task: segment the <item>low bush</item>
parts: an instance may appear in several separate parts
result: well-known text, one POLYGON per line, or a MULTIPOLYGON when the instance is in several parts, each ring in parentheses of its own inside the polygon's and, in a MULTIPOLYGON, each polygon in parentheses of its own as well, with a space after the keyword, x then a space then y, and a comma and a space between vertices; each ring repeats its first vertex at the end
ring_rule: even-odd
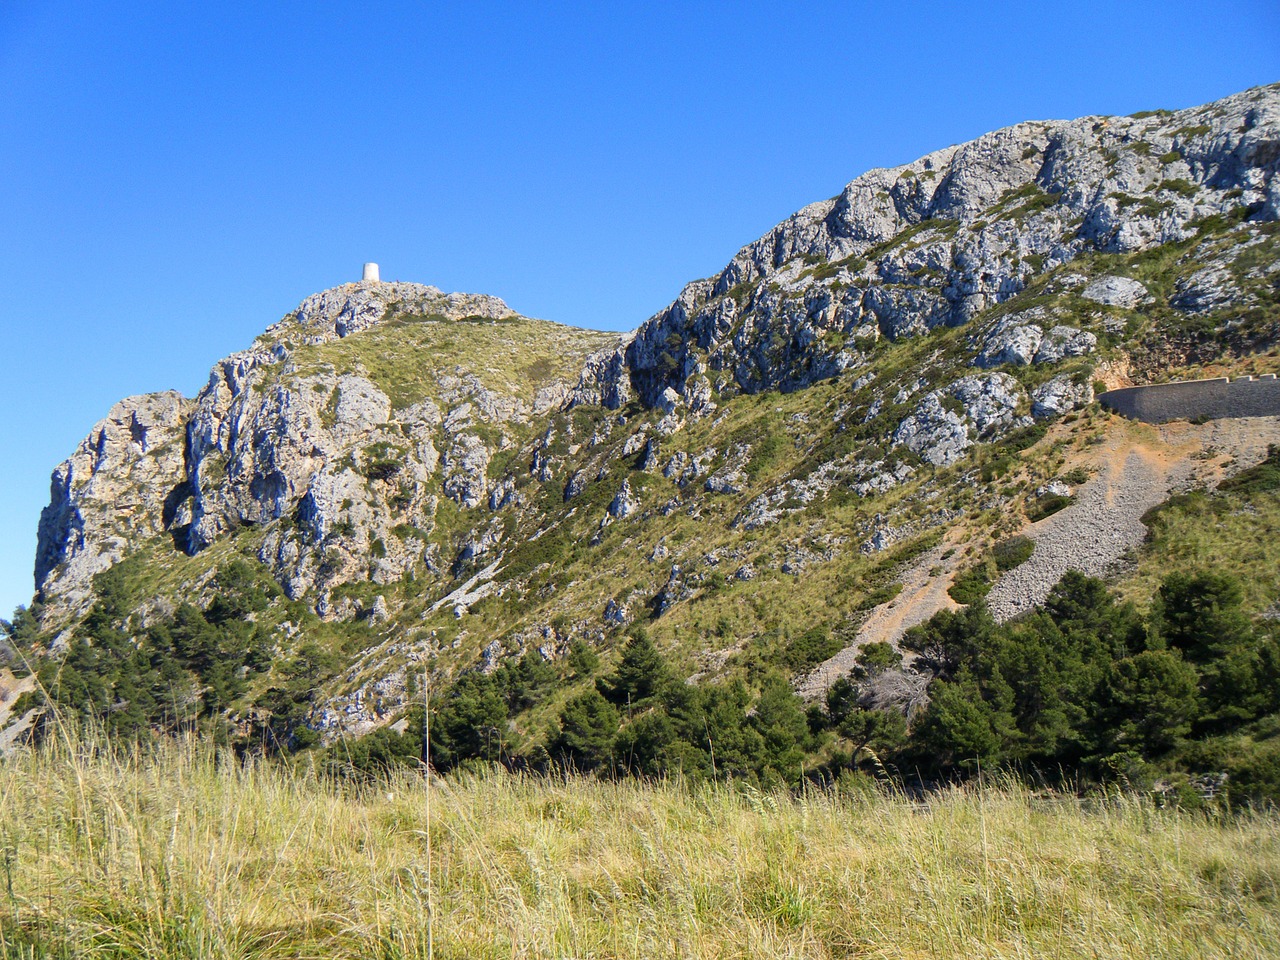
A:
POLYGON ((996 543, 992 550, 992 555, 998 571, 1002 572, 1010 570, 1020 565, 1030 559, 1035 549, 1034 541, 1025 536, 1018 535, 996 543))
POLYGON ((979 602, 987 596, 992 586, 991 573, 987 562, 983 562, 964 571, 957 575, 948 590, 950 597, 958 603, 964 605, 971 605, 979 602))
POLYGON ((1268 456, 1263 462, 1236 475, 1220 483, 1218 490, 1246 494, 1260 493, 1280 490, 1280 446, 1272 445, 1268 448, 1268 456))
POLYGON ((1033 523, 1038 522, 1070 506, 1074 501, 1074 497, 1054 494, 1038 498, 1028 506, 1027 513, 1029 520, 1033 523))

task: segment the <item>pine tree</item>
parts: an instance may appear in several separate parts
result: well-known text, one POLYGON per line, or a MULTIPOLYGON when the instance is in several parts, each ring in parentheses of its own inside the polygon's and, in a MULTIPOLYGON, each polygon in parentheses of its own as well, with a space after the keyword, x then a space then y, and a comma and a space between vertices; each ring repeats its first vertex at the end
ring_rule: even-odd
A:
POLYGON ((612 757, 614 741, 619 729, 619 715, 617 709, 597 691, 591 690, 569 701, 562 710, 559 719, 559 730, 550 747, 551 755, 566 766, 583 771, 590 771, 603 765, 612 757))
POLYGON ((630 635, 623 649, 621 659, 613 674, 598 683, 598 689, 610 702, 631 712, 647 704, 652 698, 660 695, 668 684, 672 683, 672 675, 664 659, 654 646, 647 633, 642 629, 636 629, 630 635))

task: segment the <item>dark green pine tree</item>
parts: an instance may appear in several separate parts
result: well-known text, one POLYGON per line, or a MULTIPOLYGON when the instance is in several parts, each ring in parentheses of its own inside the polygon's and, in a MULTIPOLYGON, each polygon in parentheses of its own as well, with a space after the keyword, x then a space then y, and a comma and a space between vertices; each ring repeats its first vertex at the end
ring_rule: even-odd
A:
POLYGON ((1175 652, 1155 649, 1112 663, 1099 691, 1095 719, 1099 752, 1103 757, 1128 751, 1148 759, 1169 753, 1188 732, 1199 708, 1196 670, 1175 652))
POLYGON ((559 718, 559 729, 549 748, 552 756, 565 767, 586 772, 603 766, 612 758, 614 741, 619 729, 619 711, 597 691, 591 690, 570 700, 561 711, 559 718))
POLYGON ((788 783, 796 783, 800 779, 809 735, 809 725, 802 703, 788 682, 775 674, 765 681, 750 723, 762 738, 763 745, 758 764, 758 775, 765 781, 779 779, 788 783))
POLYGON ((448 769, 464 761, 476 759, 491 761, 501 758, 505 742, 505 733, 508 714, 506 702, 492 677, 479 672, 463 674, 451 687, 437 717, 432 721, 432 763, 442 769, 448 769))
POLYGON ((1222 656, 1248 640, 1251 634, 1250 623, 1242 608, 1243 592, 1239 581, 1230 576, 1208 572, 1173 572, 1165 578, 1158 592, 1157 603, 1157 627, 1160 635, 1170 648, 1179 650, 1188 661, 1197 664, 1204 664, 1222 656))
POLYGON ((598 681, 598 689, 608 701, 630 713, 648 704, 653 698, 660 696, 673 679, 665 660, 642 628, 633 630, 623 648, 620 661, 614 672, 608 677, 598 681))

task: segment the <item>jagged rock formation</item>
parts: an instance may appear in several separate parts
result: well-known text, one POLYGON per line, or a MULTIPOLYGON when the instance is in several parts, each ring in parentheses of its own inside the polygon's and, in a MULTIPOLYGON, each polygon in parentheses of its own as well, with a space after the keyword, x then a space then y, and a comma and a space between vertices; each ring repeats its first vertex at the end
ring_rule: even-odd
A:
MULTIPOLYGON (((641 327, 625 354, 631 382, 649 406, 669 387, 696 413, 706 408, 709 384, 750 393, 773 388, 788 390, 862 365, 876 339, 914 337, 940 325, 958 325, 1022 292, 1036 275, 1094 251, 1123 254, 1194 237, 1196 221, 1246 208, 1256 220, 1275 220, 1280 213, 1280 98, 1273 87, 1249 91, 1200 108, 1169 114, 1024 123, 933 153, 902 167, 872 171, 850 182, 837 197, 808 206, 741 251, 716 278, 691 282, 671 305, 641 327)), ((1126 277, 1102 277, 1083 289, 1081 296, 1106 305, 1132 307, 1147 295, 1142 283, 1126 277)), ((1198 309, 1230 300, 1227 275, 1209 270, 1187 283, 1175 305, 1198 309)))
MULTIPOLYGON (((733 628, 746 637, 774 636, 781 616, 849 618, 894 575, 896 557, 959 523, 978 541, 1024 517, 1021 488, 993 483, 1051 425, 1060 443, 1078 440, 1100 376, 1110 388, 1181 365, 1241 357, 1277 338, 1280 281, 1275 224, 1280 210, 1280 85, 1181 112, 1024 123, 852 181, 834 198, 803 208, 628 335, 602 334, 520 317, 498 299, 403 283, 351 283, 312 295, 247 349, 218 363, 194 400, 167 393, 122 401, 55 473, 51 502, 42 517, 35 577, 47 625, 72 629, 93 598, 93 577, 132 551, 160 597, 207 600, 219 567, 234 558, 257 560, 288 597, 262 614, 283 657, 317 623, 361 625, 341 642, 363 650, 337 679, 342 715, 368 727, 403 693, 408 666, 448 658, 490 665, 520 649, 561 656, 572 637, 594 643, 646 614, 694 649, 733 628), (731 615, 714 599, 727 589, 740 597, 731 615)), ((1021 460, 1021 485, 1042 486, 1056 478, 1034 458, 1021 460)))
POLYGON ((80 444, 74 454, 55 469, 51 483, 51 499, 40 518, 35 574, 38 590, 59 590, 69 604, 86 598, 92 577, 122 559, 130 543, 161 533, 184 520, 181 498, 185 478, 183 453, 185 422, 192 404, 174 391, 126 398, 115 405, 80 444))
POLYGON ((165 531, 187 554, 199 553, 233 530, 286 519, 267 535, 258 552, 292 597, 362 577, 389 584, 423 561, 423 540, 391 536, 397 524, 429 534, 441 495, 473 510, 489 493, 488 463, 518 429, 563 402, 577 369, 602 336, 557 326, 555 334, 569 350, 560 368, 518 386, 491 383, 484 370, 433 370, 420 399, 397 407, 378 385, 358 372, 337 369, 326 348, 373 330, 411 322, 426 328, 485 321, 506 326, 516 342, 546 324, 520 319, 497 297, 442 293, 433 287, 407 283, 351 283, 310 296, 250 348, 220 361, 193 402, 168 393, 123 400, 55 473, 51 503, 42 517, 36 572, 38 592, 75 608, 89 597, 91 577, 120 559, 129 543, 165 531), (487 443, 479 433, 493 430, 495 439, 487 443))

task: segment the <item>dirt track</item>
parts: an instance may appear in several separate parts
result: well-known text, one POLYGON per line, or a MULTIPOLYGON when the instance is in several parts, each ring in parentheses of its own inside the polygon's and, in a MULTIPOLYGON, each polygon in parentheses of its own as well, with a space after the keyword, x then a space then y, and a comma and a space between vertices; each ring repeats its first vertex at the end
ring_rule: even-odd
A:
POLYGON ((922 556, 905 571, 900 579, 904 589, 892 600, 875 608, 860 628, 855 641, 821 664, 801 681, 797 690, 804 699, 818 699, 840 677, 848 674, 852 668, 859 650, 866 643, 881 641, 896 643, 910 627, 922 622, 941 609, 955 609, 957 605, 946 592, 952 581, 949 571, 932 577, 929 571, 945 564, 942 556, 950 546, 945 542, 922 556))

